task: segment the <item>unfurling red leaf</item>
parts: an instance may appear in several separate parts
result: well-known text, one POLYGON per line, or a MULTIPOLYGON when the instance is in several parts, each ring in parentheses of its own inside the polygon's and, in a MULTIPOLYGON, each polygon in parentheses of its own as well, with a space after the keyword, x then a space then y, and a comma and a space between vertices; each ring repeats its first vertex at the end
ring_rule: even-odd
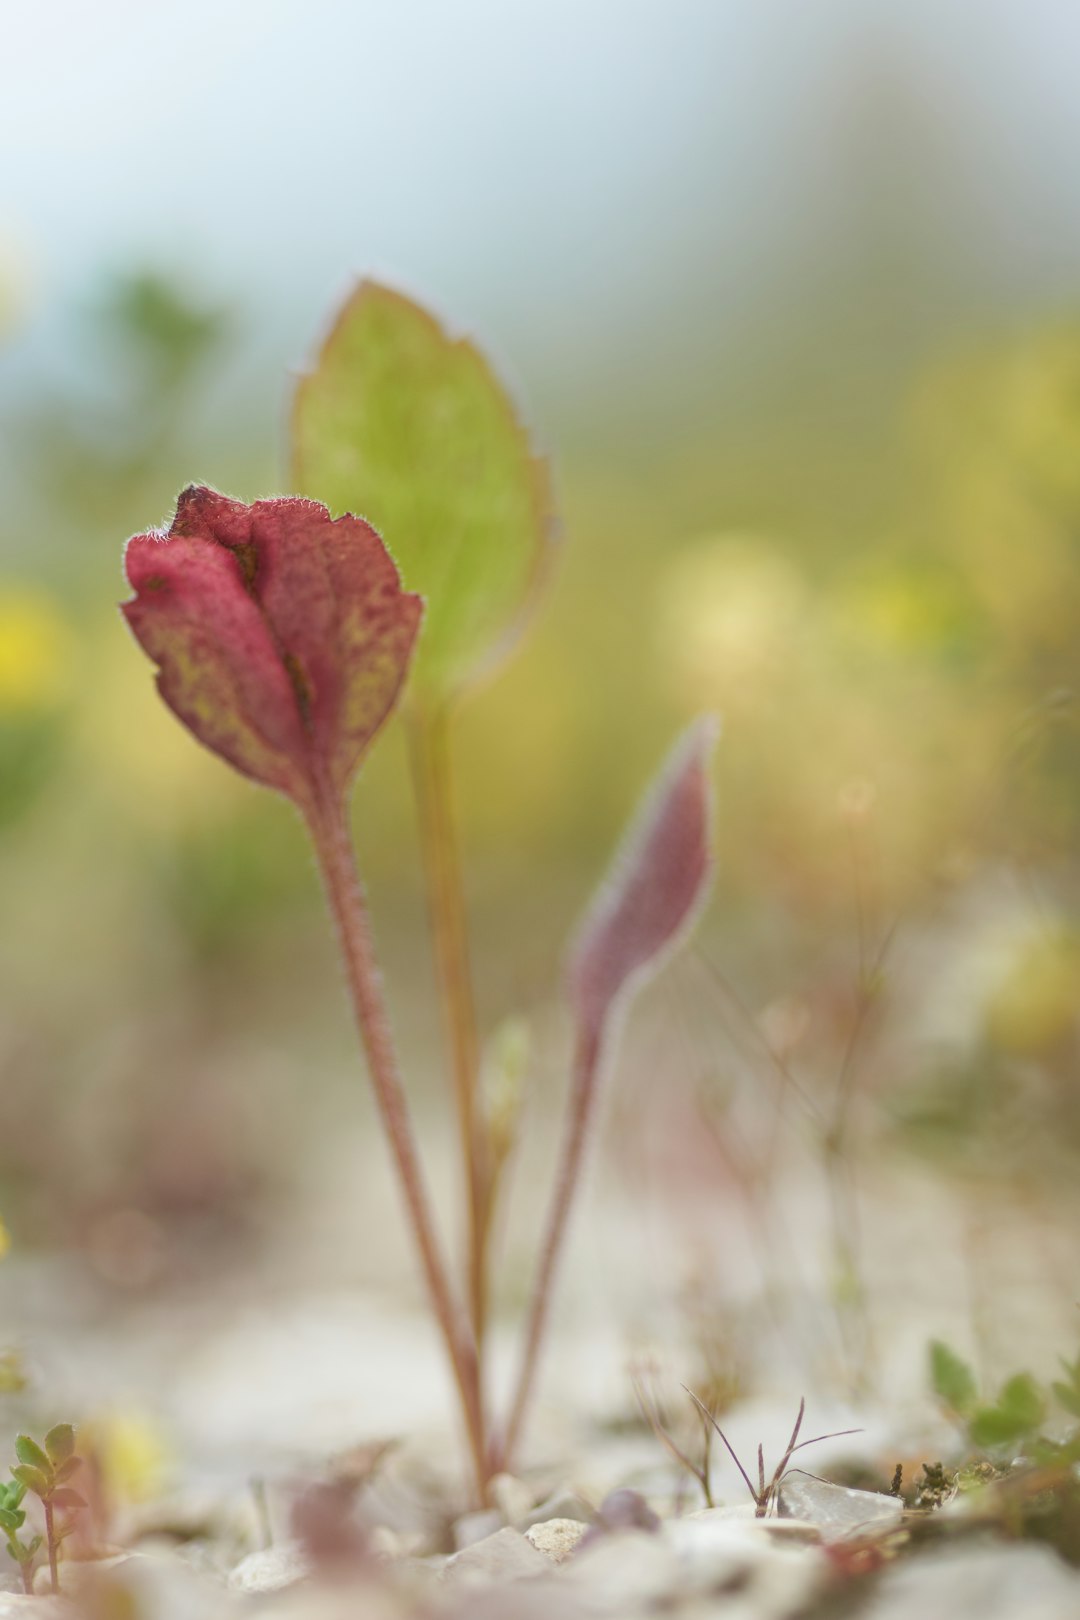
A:
POLYGON ((706 893, 712 865, 710 842, 708 765, 717 730, 715 721, 706 718, 695 723, 676 745, 644 803, 581 930, 569 964, 569 988, 579 1027, 587 1035, 598 1038, 619 996, 654 970, 690 925, 706 893))
POLYGON ((72 1425, 67 1423, 60 1423, 49 1430, 45 1437, 44 1447, 50 1461, 56 1468, 73 1456, 75 1447, 74 1432, 72 1425))
POLYGON ((77 1491, 69 1487, 62 1487, 53 1492, 51 1500, 55 1506, 67 1510, 80 1510, 86 1508, 87 1504, 82 1495, 77 1491))
POLYGON ((138 535, 128 543, 125 570, 136 595, 123 606, 131 630, 158 667, 158 687, 165 701, 199 740, 243 773, 309 806, 327 792, 341 794, 400 691, 420 621, 421 600, 402 589, 396 568, 374 528, 350 514, 333 521, 325 507, 301 498, 270 499, 247 505, 194 485, 183 492, 168 532, 138 535))
POLYGON ((298 383, 292 419, 292 477, 297 487, 337 510, 360 511, 385 533, 408 586, 423 593, 427 604, 424 639, 417 656, 410 689, 420 706, 435 710, 488 670, 512 642, 551 548, 555 526, 547 465, 537 456, 504 388, 474 344, 449 335, 428 312, 396 291, 369 281, 360 284, 338 315, 312 370, 298 383))

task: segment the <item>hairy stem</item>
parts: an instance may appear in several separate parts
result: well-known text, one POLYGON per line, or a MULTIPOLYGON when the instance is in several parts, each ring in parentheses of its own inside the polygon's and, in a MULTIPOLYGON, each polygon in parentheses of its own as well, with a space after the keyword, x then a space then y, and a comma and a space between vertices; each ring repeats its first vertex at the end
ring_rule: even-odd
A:
POLYGON ((470 1316, 481 1370, 488 1309, 488 1241, 490 1226, 491 1184, 486 1142, 477 1110, 479 1050, 459 847, 454 816, 446 711, 435 716, 417 715, 409 727, 412 767, 426 877, 429 913, 458 1121, 467 1210, 467 1273, 470 1316))
POLYGON ((54 1522, 54 1515, 52 1503, 47 1499, 43 1502, 52 1592, 58 1595, 59 1589, 58 1564, 54 1522))
POLYGON ((511 1469, 535 1384, 538 1361, 548 1317, 553 1286, 576 1188, 579 1182, 582 1160, 594 1107, 602 1043, 599 1029, 584 1027, 579 1031, 574 1057, 565 1131, 529 1308, 521 1362, 507 1426, 493 1463, 497 1468, 511 1469))
POLYGON ((307 814, 330 907, 336 924, 349 989, 379 1111, 394 1159, 430 1299, 454 1373, 480 1497, 484 1496, 488 1479, 485 1435, 479 1397, 478 1366, 474 1340, 451 1290, 433 1223, 381 983, 364 894, 358 876, 344 804, 329 793, 307 814))

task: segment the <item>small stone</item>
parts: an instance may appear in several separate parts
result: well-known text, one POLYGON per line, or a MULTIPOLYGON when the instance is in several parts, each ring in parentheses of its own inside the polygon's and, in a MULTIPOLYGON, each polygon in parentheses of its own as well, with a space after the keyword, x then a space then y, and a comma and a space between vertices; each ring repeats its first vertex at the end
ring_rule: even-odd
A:
POLYGON ((593 1522, 595 1514, 589 1503, 569 1486, 564 1486, 533 1508, 517 1522, 517 1527, 526 1531, 532 1526, 556 1519, 575 1520, 587 1525, 593 1522))
POLYGON ((824 1542, 835 1542, 865 1535, 882 1534, 899 1526, 905 1510, 901 1498, 840 1486, 799 1474, 785 1476, 779 1488, 778 1511, 780 1517, 796 1519, 816 1525, 824 1542))
POLYGON ((550 1568, 549 1560, 530 1543, 522 1533, 512 1528, 505 1527, 456 1553, 448 1559, 445 1568, 445 1577, 449 1580, 479 1583, 516 1580, 542 1574, 550 1568))
POLYGON ((460 1551, 497 1533, 504 1525, 503 1514, 497 1509, 483 1509, 465 1514, 457 1519, 453 1527, 453 1537, 455 1550, 460 1551))
POLYGON ((1061 1561, 1051 1548, 1031 1542, 1008 1545, 967 1542, 902 1560, 882 1572, 865 1612, 866 1620, 910 1620, 914 1616, 948 1616, 950 1620, 1066 1620, 1080 1614, 1080 1575, 1061 1561))
POLYGON ((254 1595, 267 1594, 285 1590, 301 1582, 311 1574, 310 1566, 298 1543, 288 1542, 252 1552, 236 1565, 228 1577, 228 1585, 231 1590, 254 1595))
POLYGON ((782 1544, 771 1535, 766 1520, 714 1509, 666 1522, 661 1535, 678 1556, 678 1595, 685 1597, 710 1597, 739 1592, 747 1614, 762 1617, 793 1614, 806 1606, 825 1577, 828 1568, 820 1550, 798 1544, 782 1544))
POLYGON ((488 1494, 494 1508, 499 1511, 501 1524, 516 1526, 527 1515, 533 1504, 534 1499, 532 1490, 522 1481, 509 1473, 499 1473, 489 1481, 488 1494))
POLYGON ((552 1519, 530 1526, 524 1533, 527 1541, 554 1564, 562 1564, 572 1555, 587 1530, 587 1525, 578 1519, 562 1517, 552 1519))
POLYGON ((661 1520, 639 1492, 629 1488, 620 1488, 609 1493, 602 1501, 595 1517, 598 1524, 609 1530, 636 1529, 652 1532, 659 1531, 661 1520))
POLYGON ((590 1614, 617 1617, 621 1619, 663 1609, 680 1590, 679 1561, 676 1551, 664 1537, 645 1531, 632 1529, 603 1535, 583 1546, 558 1574, 558 1581, 586 1605, 590 1614))
POLYGON ((409 1555, 412 1549, 404 1536, 386 1526, 380 1525, 373 1528, 368 1534, 368 1549, 371 1557, 380 1562, 387 1563, 396 1562, 409 1555))

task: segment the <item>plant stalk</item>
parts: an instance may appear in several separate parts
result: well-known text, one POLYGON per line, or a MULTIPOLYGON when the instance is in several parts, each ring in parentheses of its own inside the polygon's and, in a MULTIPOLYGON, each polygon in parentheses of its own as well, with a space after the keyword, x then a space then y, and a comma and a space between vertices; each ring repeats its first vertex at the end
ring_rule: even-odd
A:
POLYGON ((59 1588, 58 1565, 54 1523, 54 1512, 52 1503, 46 1498, 43 1503, 52 1592, 58 1594, 59 1588))
POLYGON ((336 795, 327 792, 307 815, 329 904, 336 925, 353 1008, 378 1107, 394 1159, 431 1302, 448 1353, 457 1388, 479 1495, 484 1499, 488 1477, 486 1440, 479 1396, 478 1364, 474 1339, 450 1287, 431 1214, 382 987, 364 893, 358 875, 345 806, 336 795))
POLYGON ((453 809, 447 715, 445 709, 435 716, 415 715, 409 727, 412 768, 426 878, 429 912, 444 1025, 449 1052, 458 1122, 467 1211, 467 1280, 470 1316, 482 1375, 484 1342, 488 1312, 488 1248, 491 1208, 491 1173, 483 1125, 477 1110, 479 1047, 459 844, 453 809))
POLYGON ((507 1426, 492 1461, 493 1470, 511 1470, 535 1384, 539 1356, 547 1323, 554 1280, 581 1171, 582 1158, 593 1113, 602 1048, 601 1030, 591 1026, 583 1026, 578 1033, 573 1062, 570 1096, 568 1100, 565 1130, 530 1303, 519 1371, 507 1426))

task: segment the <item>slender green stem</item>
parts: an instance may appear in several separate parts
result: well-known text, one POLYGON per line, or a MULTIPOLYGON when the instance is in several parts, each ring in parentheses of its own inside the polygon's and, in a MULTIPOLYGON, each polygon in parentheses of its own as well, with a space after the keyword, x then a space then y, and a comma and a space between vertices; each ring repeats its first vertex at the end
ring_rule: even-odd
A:
POLYGON ((600 1030, 585 1026, 579 1031, 572 1069, 571 1090, 567 1108, 566 1125, 527 1319, 521 1363, 505 1432, 493 1455, 492 1469, 511 1469, 535 1385, 539 1356, 547 1323, 554 1281, 575 1192, 579 1183, 582 1160, 594 1108, 602 1047, 600 1030))
POLYGON ((428 1291, 454 1373, 479 1493, 483 1498, 488 1478, 485 1434, 479 1398, 478 1364, 473 1336, 452 1292, 433 1223, 379 974, 365 898, 358 876, 345 807, 336 797, 327 792, 307 814, 329 903, 337 928, 350 995, 382 1122, 391 1147, 428 1291))
POLYGON ((435 716, 415 715, 409 729, 414 786, 426 874, 429 911, 445 1029, 452 1070, 467 1207, 467 1270, 470 1313, 481 1369, 488 1310, 488 1244, 492 1187, 486 1140, 477 1109, 479 1049, 459 845, 454 816, 446 711, 435 716))

